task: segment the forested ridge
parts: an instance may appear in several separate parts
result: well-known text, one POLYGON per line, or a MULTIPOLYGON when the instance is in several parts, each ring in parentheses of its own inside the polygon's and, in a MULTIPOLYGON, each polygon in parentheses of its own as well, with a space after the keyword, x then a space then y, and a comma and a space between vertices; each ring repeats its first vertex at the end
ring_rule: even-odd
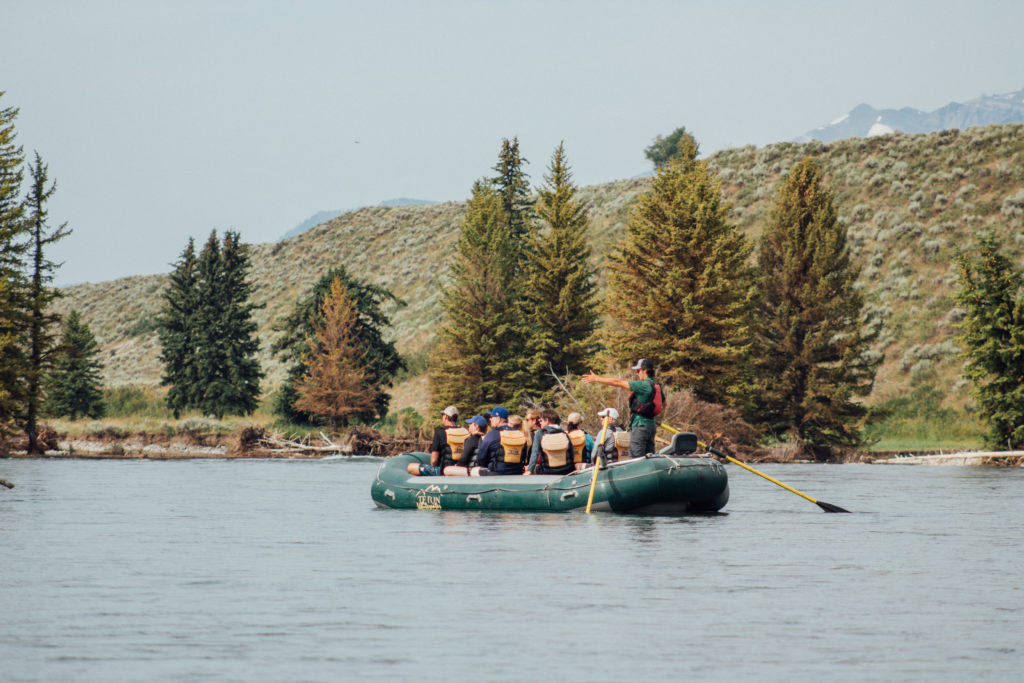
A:
MULTIPOLYGON (((817 159, 834 194, 839 220, 847 225, 853 259, 864 266, 860 280, 869 312, 883 324, 874 348, 885 355, 869 402, 875 403, 906 394, 913 384, 925 379, 942 393, 948 406, 964 407, 969 386, 961 377, 963 362, 953 338, 962 313, 954 301, 957 279, 955 250, 972 250, 981 231, 993 229, 1005 244, 1012 262, 1020 264, 1024 246, 1024 125, 1006 125, 919 135, 894 135, 829 143, 790 143, 725 150, 708 159, 721 179, 730 217, 750 238, 761 235, 781 178, 807 154, 817 159)), ((432 345, 441 311, 438 296, 465 211, 464 201, 424 206, 373 207, 345 214, 291 239, 251 247, 254 314, 260 340, 259 359, 267 376, 263 390, 270 390, 285 378, 284 367, 270 352, 273 322, 287 313, 329 267, 342 263, 355 278, 389 290, 409 304, 390 313, 394 324, 390 334, 402 354, 414 354, 432 345)), ((169 279, 167 275, 129 277, 65 288, 55 307, 62 314, 76 308, 97 337, 105 367, 105 384, 158 385, 161 372, 156 320, 169 279)), ((640 178, 580 188, 579 197, 589 205, 594 259, 599 277, 599 295, 603 295, 606 253, 621 237, 638 194, 648 189, 651 178, 640 178)), ((542 175, 540 164, 525 168, 534 178, 542 175)))

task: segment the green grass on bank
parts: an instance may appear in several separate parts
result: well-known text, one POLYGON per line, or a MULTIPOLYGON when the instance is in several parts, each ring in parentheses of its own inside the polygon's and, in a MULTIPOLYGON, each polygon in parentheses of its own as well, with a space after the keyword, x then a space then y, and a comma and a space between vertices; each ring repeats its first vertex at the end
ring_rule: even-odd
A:
POLYGON ((956 410, 941 405, 942 395, 931 382, 917 385, 906 396, 890 400, 874 409, 883 418, 865 429, 865 435, 872 444, 870 450, 877 451, 926 451, 975 450, 984 446, 983 426, 975 413, 956 410))
MULTIPOLYGON (((327 428, 294 424, 273 413, 274 392, 270 392, 264 397, 256 411, 249 416, 227 416, 220 420, 193 412, 181 414, 177 419, 165 403, 165 389, 153 387, 121 386, 104 390, 105 415, 97 419, 45 418, 45 424, 59 433, 67 434, 71 437, 90 438, 114 437, 142 433, 171 437, 176 435, 233 434, 247 427, 257 426, 276 433, 287 439, 300 439, 318 435, 327 428)), ((429 430, 424 417, 415 410, 407 407, 399 411, 392 411, 380 422, 369 426, 388 436, 424 436, 429 430)))

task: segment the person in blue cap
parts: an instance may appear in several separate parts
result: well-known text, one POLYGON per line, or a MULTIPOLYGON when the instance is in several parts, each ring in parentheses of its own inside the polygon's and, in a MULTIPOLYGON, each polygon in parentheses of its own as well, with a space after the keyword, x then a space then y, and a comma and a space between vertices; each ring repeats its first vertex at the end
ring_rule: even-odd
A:
POLYGON ((474 458, 478 456, 482 438, 487 428, 487 420, 478 414, 466 420, 469 435, 463 444, 461 456, 457 458, 455 464, 444 468, 443 472, 444 476, 467 476, 470 472, 470 468, 474 458))
MULTIPOLYGON (((496 406, 488 413, 491 429, 483 438, 481 442, 478 458, 478 467, 473 470, 472 474, 476 476, 497 475, 518 475, 523 473, 523 465, 518 456, 511 448, 507 449, 503 443, 502 433, 514 431, 518 435, 523 433, 513 429, 508 425, 509 411, 501 406, 496 406)), ((519 449, 523 448, 520 442, 519 449)))

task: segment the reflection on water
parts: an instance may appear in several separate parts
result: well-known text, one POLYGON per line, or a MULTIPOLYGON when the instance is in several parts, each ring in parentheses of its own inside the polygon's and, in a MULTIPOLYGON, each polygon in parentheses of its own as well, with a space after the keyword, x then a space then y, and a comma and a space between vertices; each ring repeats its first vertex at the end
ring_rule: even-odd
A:
POLYGON ((0 585, 0 654, 4 654, 4 680, 338 680, 342 679, 575 680, 1015 680, 1024 663, 1019 637, 1024 616, 1021 580, 1024 471, 955 467, 763 466, 767 474, 855 513, 835 516, 748 473, 729 467, 731 499, 723 514, 683 517, 386 510, 375 508, 368 493, 377 462, 338 459, 327 461, 0 461, 0 475, 17 483, 16 490, 0 490, 0 548, 5 576, 0 585))

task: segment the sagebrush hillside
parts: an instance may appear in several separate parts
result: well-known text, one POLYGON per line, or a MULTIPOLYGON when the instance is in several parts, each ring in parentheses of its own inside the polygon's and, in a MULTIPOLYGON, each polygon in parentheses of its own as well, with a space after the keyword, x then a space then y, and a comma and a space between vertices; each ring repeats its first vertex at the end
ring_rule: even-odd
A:
MULTIPOLYGON (((1024 125, 1001 125, 920 135, 894 135, 829 143, 790 143, 725 150, 709 158, 719 175, 735 221, 748 236, 756 238, 767 221, 777 184, 793 163, 808 154, 820 158, 835 195, 840 219, 847 224, 854 255, 863 266, 862 281, 872 313, 885 322, 877 348, 886 355, 871 401, 878 402, 904 394, 914 382, 931 381, 943 392, 949 405, 964 406, 966 387, 960 376, 962 361, 952 340, 960 314, 950 297, 956 285, 955 250, 970 250, 979 230, 994 228, 1020 263, 1024 243, 1024 125)), ((375 207, 347 213, 288 240, 251 247, 261 348, 261 361, 268 376, 267 389, 282 381, 283 369, 269 353, 273 321, 289 310, 327 268, 342 262, 355 277, 388 288, 408 304, 393 311, 393 336, 401 353, 412 354, 430 346, 439 312, 438 292, 465 207, 460 201, 426 206, 375 207)), ((61 313, 76 307, 95 334, 104 354, 106 383, 157 385, 161 373, 154 322, 168 278, 162 274, 68 287, 57 307, 61 313)), ((590 206, 597 265, 623 232, 636 197, 650 181, 643 178, 581 188, 581 196, 590 206)))

